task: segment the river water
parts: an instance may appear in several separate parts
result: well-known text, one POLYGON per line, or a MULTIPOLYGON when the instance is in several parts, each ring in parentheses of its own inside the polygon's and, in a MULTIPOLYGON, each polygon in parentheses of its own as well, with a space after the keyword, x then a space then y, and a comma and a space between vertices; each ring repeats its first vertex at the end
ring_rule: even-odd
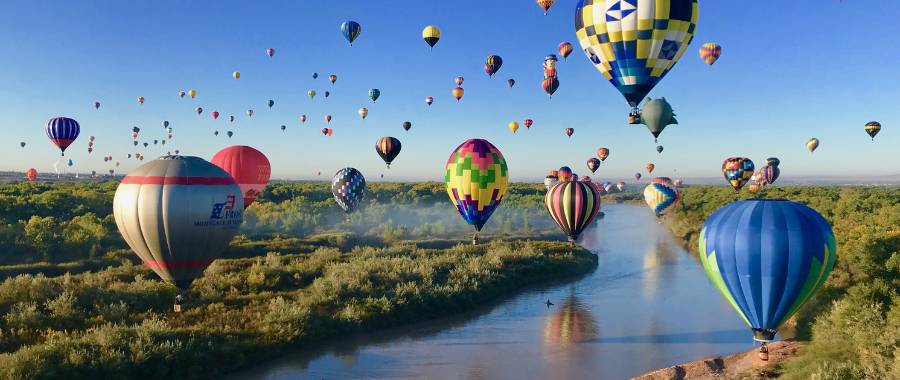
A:
POLYGON ((663 225, 659 225, 645 207, 621 204, 604 206, 605 218, 583 234, 582 245, 598 255, 599 265, 593 273, 578 279, 535 287, 508 299, 466 314, 374 333, 338 339, 331 343, 299 351, 231 376, 232 379, 621 379, 706 356, 744 351, 753 348, 750 331, 709 282, 698 261, 676 243, 663 225), (548 299, 555 305, 549 307, 544 304, 548 299))

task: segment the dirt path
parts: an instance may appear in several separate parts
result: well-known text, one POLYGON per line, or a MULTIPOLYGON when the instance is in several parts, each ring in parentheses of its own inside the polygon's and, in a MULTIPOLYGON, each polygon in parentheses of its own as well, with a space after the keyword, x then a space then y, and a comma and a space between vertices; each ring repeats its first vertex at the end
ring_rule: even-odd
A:
POLYGON ((746 379, 764 379, 776 377, 775 366, 786 359, 796 356, 802 347, 800 342, 788 340, 776 342, 769 345, 769 359, 766 363, 758 358, 756 349, 723 357, 719 356, 709 357, 678 365, 654 371, 634 378, 636 380, 727 379, 739 378, 746 379))

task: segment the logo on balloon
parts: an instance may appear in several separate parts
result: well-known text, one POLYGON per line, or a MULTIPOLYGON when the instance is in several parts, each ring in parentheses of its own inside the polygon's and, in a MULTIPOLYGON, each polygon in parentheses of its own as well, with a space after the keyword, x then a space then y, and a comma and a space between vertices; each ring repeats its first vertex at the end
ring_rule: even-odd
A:
POLYGON ((225 202, 213 204, 210 219, 213 220, 229 219, 230 220, 214 224, 231 224, 230 219, 236 219, 240 220, 242 217, 242 210, 235 210, 235 195, 228 195, 225 202))

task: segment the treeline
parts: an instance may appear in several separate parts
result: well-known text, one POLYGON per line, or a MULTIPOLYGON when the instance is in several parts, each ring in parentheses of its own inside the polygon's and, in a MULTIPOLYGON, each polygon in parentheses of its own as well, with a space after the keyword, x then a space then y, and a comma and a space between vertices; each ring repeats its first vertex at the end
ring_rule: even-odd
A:
MULTIPOLYGON (((467 240, 473 229, 463 222, 450 202, 442 183, 369 183, 367 199, 349 222, 345 222, 343 213, 333 200, 329 182, 303 182, 298 183, 273 183, 262 192, 258 200, 247 210, 240 240, 260 240, 275 237, 300 237, 331 232, 350 232, 359 239, 380 244, 412 239, 419 240, 448 239, 467 240)), ((112 200, 118 181, 96 183, 37 183, 21 182, 0 184, 0 248, 0 266, 41 262, 52 263, 92 260, 91 268, 109 264, 103 254, 119 249, 128 249, 117 230, 112 212, 112 200)), ((555 235, 555 227, 543 208, 543 186, 536 184, 513 184, 503 202, 483 231, 486 236, 497 235, 538 238, 562 238, 555 235)))
POLYGON ((837 242, 837 259, 834 269, 825 285, 811 301, 789 322, 799 338, 810 340, 801 357, 788 362, 780 369, 785 379, 900 379, 900 268, 900 187, 815 187, 781 186, 769 187, 757 193, 737 192, 722 186, 691 186, 683 189, 683 202, 670 212, 667 223, 677 237, 681 238, 695 253, 701 227, 707 216, 720 207, 735 200, 755 197, 793 200, 806 204, 819 212, 831 223, 837 242))

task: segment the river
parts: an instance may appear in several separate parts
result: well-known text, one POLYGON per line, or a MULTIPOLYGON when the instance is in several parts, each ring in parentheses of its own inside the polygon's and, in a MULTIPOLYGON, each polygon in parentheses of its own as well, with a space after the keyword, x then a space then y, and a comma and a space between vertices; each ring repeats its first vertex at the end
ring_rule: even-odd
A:
POLYGON ((258 379, 621 379, 706 356, 744 351, 753 348, 750 331, 709 282, 698 261, 674 241, 664 225, 658 224, 644 206, 622 204, 604 206, 605 218, 583 234, 582 245, 598 255, 599 265, 593 273, 578 279, 535 287, 503 301, 466 314, 383 331, 338 339, 329 344, 297 351, 231 376, 235 380, 258 379), (548 299, 555 305, 549 307, 544 304, 548 299))

